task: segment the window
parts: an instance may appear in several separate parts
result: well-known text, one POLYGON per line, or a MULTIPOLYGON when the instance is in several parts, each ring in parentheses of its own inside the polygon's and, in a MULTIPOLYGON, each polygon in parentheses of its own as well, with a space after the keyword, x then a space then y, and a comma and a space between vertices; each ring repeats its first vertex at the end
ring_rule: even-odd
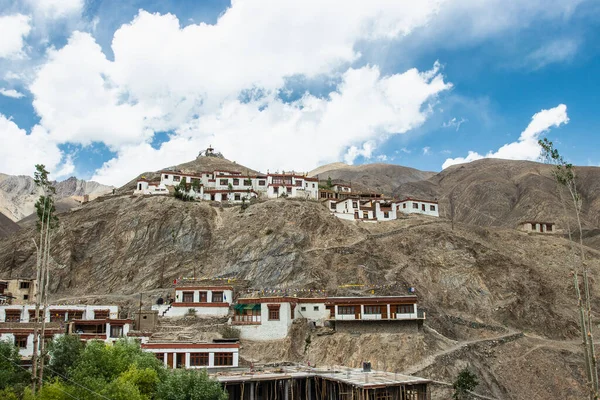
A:
POLYGON ((252 184, 252 180, 250 179, 244 179, 244 183, 243 181, 244 186, 251 186, 252 184))
MULTIPOLYGON (((29 315, 29 321, 31 322, 35 322, 35 310, 30 310, 28 311, 29 315)), ((42 310, 39 310, 38 316, 39 314, 40 318, 40 320, 41 322, 42 310)))
POLYGON ((29 294, 28 296, 27 294, 23 296, 23 300, 28 300, 29 298, 29 294))
POLYGON ((426 209, 425 204, 422 204, 422 208, 421 206, 422 211, 425 211, 426 209))
POLYGON ((303 185, 303 184, 302 180, 296 180, 295 185, 296 186, 302 187, 303 185))
POLYGON ((20 310, 5 310, 5 322, 20 322, 21 312, 20 310))
POLYGON ((233 364, 233 353, 215 353, 214 358, 215 366, 232 366, 233 364))
POLYGON ((110 336, 113 338, 118 338, 123 336, 123 326, 115 326, 111 325, 110 336))
POLYGON ((109 317, 109 310, 94 310, 94 319, 108 319, 109 317))
POLYGON ((162 362, 164 362, 164 353, 155 353, 156 358, 162 362))
POLYGON ((228 179, 220 179, 220 185, 225 186, 229 185, 228 184, 228 179))
POLYGON ((27 342, 28 336, 15 336, 15 346, 19 348, 23 349, 27 347, 27 342))
POLYGON ((389 218, 389 212, 384 212, 384 218, 389 218))
POLYGON ((413 203, 413 209, 418 209, 418 203, 413 203))
POLYGON ((239 186, 239 179, 235 178, 234 180, 233 178, 233 185, 235 186, 239 186))
POLYGON ((435 211, 436 210, 435 205, 430 205, 430 211, 435 211))
POLYGON ((307 188, 309 186, 308 182, 306 182, 305 185, 307 188))
POLYGON ((306 311, 306 307, 304 306, 302 306, 301 309, 302 312, 305 312, 306 311))
POLYGON ((364 211, 366 212, 363 212, 363 219, 368 219, 369 215, 368 217, 368 212, 364 211))
POLYGON ((65 321, 65 311, 50 310, 50 321, 53 322, 58 322, 65 321))
POLYGON ((30 282, 20 282, 20 289, 29 289, 30 287, 30 282))
POLYGON ((69 322, 70 321, 75 319, 79 319, 79 320, 83 318, 83 311, 73 310, 75 311, 69 311, 67 317, 69 322))
POLYGON ((266 183, 265 180, 259 180, 258 183, 259 186, 265 186, 266 183))
POLYGON ((213 292, 212 295, 212 302, 216 303, 220 303, 223 302, 223 292, 213 292))
POLYGON ((338 314, 343 315, 354 315, 355 313, 355 307, 353 306, 338 306, 338 314))
POLYGON ((274 187, 273 189, 273 193, 276 194, 278 194, 278 190, 279 188, 278 187, 274 187))
POLYGON ((164 179, 168 179, 169 177, 169 175, 165 174, 164 177, 164 179))
POLYGON ((405 314, 414 313, 414 305, 410 304, 411 305, 398 305, 397 308, 397 313, 405 314))
POLYGON ((336 209, 336 207, 335 203, 331 202, 330 204, 330 208, 332 209, 336 209))
POLYGON ((237 194, 234 194, 234 200, 236 201, 240 201, 241 199, 241 195, 239 193, 235 193, 237 194))
POLYGON ((553 226, 550 224, 546 224, 546 231, 548 232, 552 232, 553 226))
POLYGON ((365 306, 364 309, 364 313, 367 314, 381 314, 381 306, 365 306))
POLYGON ((173 176, 173 181, 176 182, 180 182, 181 177, 179 176, 173 176))
POLYGON ((315 184, 313 182, 312 187, 315 188, 315 184))
POLYGON ((287 187, 286 190, 287 193, 292 193, 292 188, 291 187, 287 187))
POLYGON ((358 209, 358 203, 357 202, 353 202, 352 205, 352 207, 356 209, 357 207, 358 209))
POLYGON ((403 207, 405 210, 407 206, 406 203, 403 203, 403 207))
POLYGON ((191 303, 194 301, 193 296, 194 293, 192 292, 183 292, 183 298, 182 302, 187 303, 191 303))
POLYGON ((315 311, 319 311, 319 306, 314 306, 313 309, 315 311))
POLYGON ((209 353, 190 353, 190 366, 208 366, 209 364, 209 353))
POLYGON ((272 305, 268 305, 269 316, 269 320, 280 320, 280 312, 279 314, 280 308, 280 304, 270 304, 272 305))
POLYGON ((199 301, 202 302, 207 302, 207 292, 205 291, 200 291, 199 294, 199 301))

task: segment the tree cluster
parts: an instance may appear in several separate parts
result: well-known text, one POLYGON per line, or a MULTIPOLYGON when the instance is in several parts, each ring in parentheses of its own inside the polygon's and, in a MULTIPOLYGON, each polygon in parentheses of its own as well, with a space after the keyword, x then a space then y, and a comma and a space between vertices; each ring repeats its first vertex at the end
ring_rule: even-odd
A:
POLYGON ((21 366, 17 348, 5 341, 0 341, 0 398, 14 400, 68 400, 72 399, 91 400, 109 399, 116 400, 227 400, 227 394, 218 382, 210 379, 205 371, 169 370, 151 353, 144 352, 136 342, 123 339, 110 346, 100 341, 93 341, 84 346, 77 335, 64 335, 53 340, 49 347, 49 361, 46 367, 47 372, 43 383, 36 394, 28 386, 31 374, 21 366))

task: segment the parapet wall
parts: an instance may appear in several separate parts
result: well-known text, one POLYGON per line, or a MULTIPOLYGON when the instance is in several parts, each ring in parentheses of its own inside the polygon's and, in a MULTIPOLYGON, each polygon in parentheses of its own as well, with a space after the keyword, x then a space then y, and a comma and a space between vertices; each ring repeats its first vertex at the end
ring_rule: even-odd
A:
POLYGON ((423 320, 393 320, 391 321, 335 321, 335 331, 352 334, 390 333, 402 333, 415 334, 421 332, 423 320))

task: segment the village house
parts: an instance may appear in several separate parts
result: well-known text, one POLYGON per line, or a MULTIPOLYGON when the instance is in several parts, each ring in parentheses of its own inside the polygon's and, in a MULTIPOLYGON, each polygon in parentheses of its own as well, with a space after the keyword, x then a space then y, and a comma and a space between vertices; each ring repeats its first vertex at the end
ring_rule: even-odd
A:
POLYGON ((396 206, 390 199, 363 199, 356 197, 352 197, 329 204, 331 210, 336 217, 347 220, 358 220, 368 222, 372 222, 393 220, 397 219, 396 206))
POLYGON ((556 224, 552 222, 525 221, 519 224, 519 229, 525 232, 536 233, 542 233, 553 234, 560 233, 556 226, 556 224))
POLYGON ((169 304, 161 304, 153 305, 152 309, 158 311, 159 316, 170 317, 178 317, 186 315, 193 309, 194 314, 200 317, 211 317, 227 316, 229 313, 229 308, 233 300, 233 286, 211 286, 207 285, 191 286, 180 285, 175 287, 175 297, 173 302, 169 304))
POLYGON ((288 197, 318 200, 318 178, 311 178, 305 175, 298 175, 293 172, 292 173, 272 174, 267 174, 267 197, 269 198, 288 197))
MULTIPOLYGON (((133 321, 128 319, 119 319, 119 311, 118 306, 88 305, 49 305, 44 314, 46 325, 46 339, 50 340, 57 335, 68 333, 78 334, 81 340, 102 340, 108 343, 112 343, 119 338, 125 337, 131 328, 133 321)), ((35 322, 35 305, 8 305, 0 307, 0 340, 7 340, 14 343, 19 349, 20 355, 25 358, 31 357, 33 353, 33 334, 35 326, 40 324, 35 322)))
POLYGON ((143 177, 137 181, 136 188, 133 193, 136 195, 168 195, 169 192, 165 185, 159 181, 149 181, 143 177))
POLYGON ((340 181, 336 181, 330 182, 320 182, 320 186, 318 195, 320 200, 325 200, 332 199, 337 200, 344 199, 353 195, 351 185, 348 183, 340 181), (329 183, 331 183, 331 187, 328 188, 329 183))
POLYGON ((35 279, 19 278, 13 279, 0 279, 0 304, 13 304, 17 305, 22 304, 28 304, 35 301, 35 293, 37 289, 37 282, 35 279))
POLYGON ((406 198, 396 203, 397 210, 405 214, 419 214, 432 216, 439 217, 439 206, 437 201, 423 200, 416 199, 410 198, 406 198))
POLYGON ((218 340, 212 343, 195 343, 175 342, 153 343, 155 342, 142 343, 141 348, 145 351, 153 353, 168 368, 202 369, 211 368, 234 368, 239 366, 239 343, 225 340, 220 342, 218 340))

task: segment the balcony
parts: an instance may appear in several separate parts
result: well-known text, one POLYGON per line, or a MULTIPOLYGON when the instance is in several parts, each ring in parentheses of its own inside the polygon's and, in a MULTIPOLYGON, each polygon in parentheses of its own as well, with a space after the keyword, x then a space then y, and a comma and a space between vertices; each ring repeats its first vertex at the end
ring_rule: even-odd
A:
POLYGON ((232 325, 260 325, 261 323, 261 315, 235 315, 232 322, 232 325))

